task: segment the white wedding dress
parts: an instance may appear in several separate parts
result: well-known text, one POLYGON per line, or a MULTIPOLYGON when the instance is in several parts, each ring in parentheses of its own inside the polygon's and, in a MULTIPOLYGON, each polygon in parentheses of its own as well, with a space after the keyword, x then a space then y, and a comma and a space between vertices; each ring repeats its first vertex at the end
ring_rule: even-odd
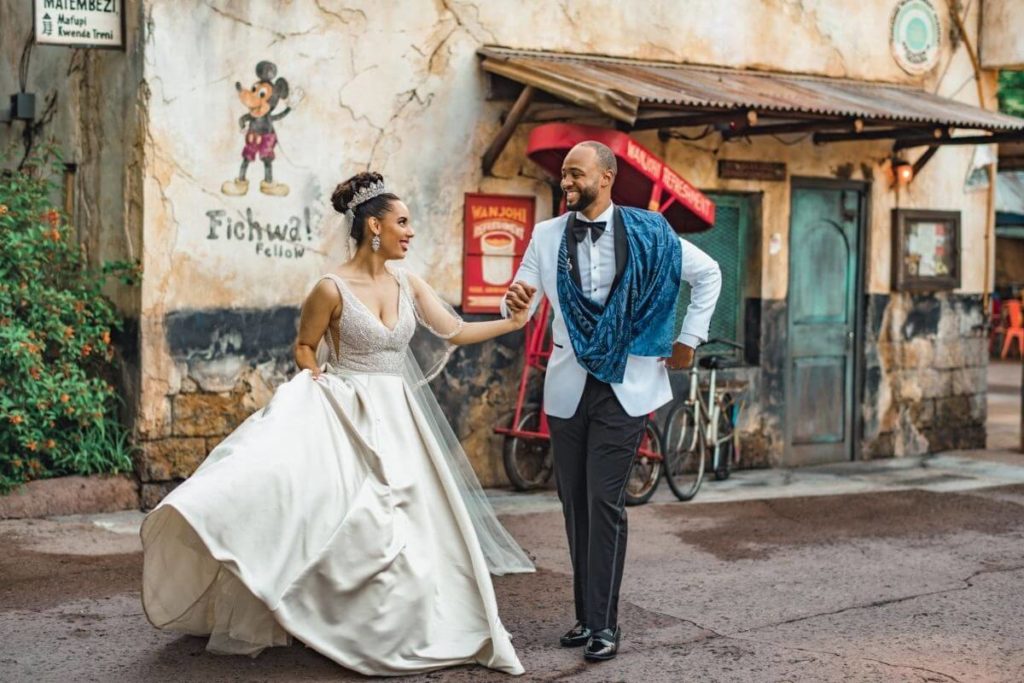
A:
POLYGON ((306 370, 278 389, 271 401, 216 447, 193 476, 172 492, 145 518, 141 532, 144 549, 143 604, 148 619, 158 628, 209 636, 208 647, 212 652, 255 655, 268 646, 289 644, 291 635, 345 667, 369 675, 400 675, 473 662, 514 675, 524 672, 499 615, 489 571, 533 571, 530 562, 497 521, 471 473, 467 482, 465 455, 440 434, 428 409, 406 373, 408 346, 422 309, 406 275, 396 270, 400 293, 398 323, 390 330, 334 275, 344 303, 338 326, 325 337, 330 355, 327 372, 316 382, 306 370), (495 566, 500 553, 505 552, 504 568, 495 566))

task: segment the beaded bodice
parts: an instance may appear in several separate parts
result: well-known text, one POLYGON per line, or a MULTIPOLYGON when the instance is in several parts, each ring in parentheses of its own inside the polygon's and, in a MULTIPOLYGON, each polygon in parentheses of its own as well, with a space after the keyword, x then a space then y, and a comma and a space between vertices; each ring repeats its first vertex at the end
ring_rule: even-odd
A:
POLYGON ((341 277, 332 274, 324 275, 336 284, 343 302, 341 315, 336 326, 332 320, 325 337, 329 350, 329 372, 342 373, 402 373, 406 351, 416 328, 416 317, 407 282, 400 271, 395 276, 399 284, 399 295, 398 318, 393 329, 387 328, 350 289, 341 277))

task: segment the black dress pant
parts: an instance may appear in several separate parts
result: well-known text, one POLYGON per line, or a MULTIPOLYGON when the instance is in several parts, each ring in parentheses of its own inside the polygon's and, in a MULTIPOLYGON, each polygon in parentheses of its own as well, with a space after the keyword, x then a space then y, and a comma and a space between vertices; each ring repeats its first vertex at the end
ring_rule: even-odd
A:
POLYGON ((562 503, 574 576, 574 595, 577 621, 594 631, 617 626, 617 609, 626 548, 627 526, 624 497, 626 485, 634 457, 644 431, 646 416, 631 417, 624 410, 608 384, 589 375, 575 416, 567 419, 549 417, 558 493, 562 503))

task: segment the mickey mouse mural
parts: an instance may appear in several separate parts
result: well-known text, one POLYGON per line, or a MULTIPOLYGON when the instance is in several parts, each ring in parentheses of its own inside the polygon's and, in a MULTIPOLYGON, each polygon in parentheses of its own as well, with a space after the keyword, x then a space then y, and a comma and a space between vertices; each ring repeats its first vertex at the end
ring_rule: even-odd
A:
POLYGON ((224 195, 241 196, 248 192, 249 183, 246 177, 248 167, 258 156, 264 165, 264 179, 260 184, 260 191, 264 194, 283 197, 289 193, 288 185, 274 181, 272 168, 278 138, 273 123, 283 118, 292 110, 287 106, 278 113, 273 113, 279 102, 289 96, 288 82, 283 78, 277 78, 277 65, 268 61, 260 61, 256 66, 257 81, 247 90, 239 81, 235 83, 239 99, 248 110, 239 120, 239 126, 245 133, 241 167, 237 178, 223 183, 221 190, 224 195))

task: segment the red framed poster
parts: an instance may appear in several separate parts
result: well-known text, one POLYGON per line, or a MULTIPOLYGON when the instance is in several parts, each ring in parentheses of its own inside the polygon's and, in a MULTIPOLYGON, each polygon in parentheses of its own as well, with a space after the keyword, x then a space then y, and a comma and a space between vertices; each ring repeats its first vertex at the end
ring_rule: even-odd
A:
POLYGON ((466 193, 464 213, 464 255, 462 309, 468 313, 497 313, 500 309, 500 301, 511 282, 524 254, 534 226, 535 198, 530 196, 466 193))

